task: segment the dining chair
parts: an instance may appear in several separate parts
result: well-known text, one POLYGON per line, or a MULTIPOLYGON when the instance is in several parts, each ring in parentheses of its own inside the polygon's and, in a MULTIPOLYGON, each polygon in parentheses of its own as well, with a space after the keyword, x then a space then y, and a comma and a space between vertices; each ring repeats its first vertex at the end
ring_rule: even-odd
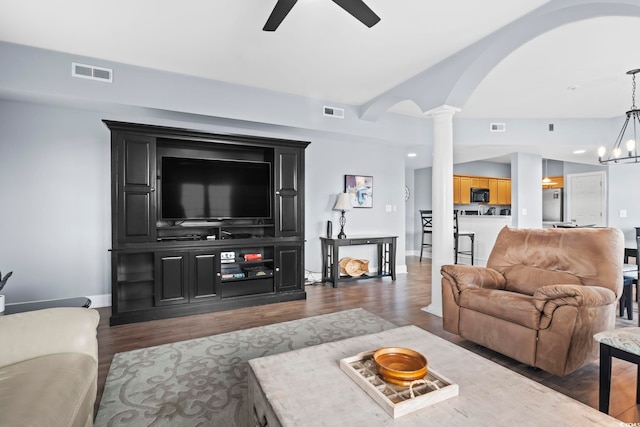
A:
MULTIPOLYGON (((623 316, 626 309, 628 319, 633 320, 634 307, 633 306, 633 289, 636 288, 636 302, 638 297, 638 276, 639 268, 638 263, 639 261, 637 248, 625 248, 624 252, 623 271, 623 291, 619 303, 619 314, 621 318, 623 316), (635 258, 633 265, 630 259, 631 257, 635 258)), ((639 239, 637 236, 637 243, 640 243, 639 239)))

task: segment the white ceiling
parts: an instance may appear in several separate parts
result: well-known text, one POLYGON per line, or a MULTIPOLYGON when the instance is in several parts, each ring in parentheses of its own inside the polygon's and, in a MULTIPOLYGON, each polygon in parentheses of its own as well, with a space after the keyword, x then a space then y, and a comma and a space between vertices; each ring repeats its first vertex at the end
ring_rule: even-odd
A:
MULTIPOLYGON (((276 32, 261 31, 277 0, 113 0, 106 2, 82 0, 0 0, 0 40, 283 92, 339 103, 360 105, 549 1, 539 0, 392 0, 365 0, 381 18, 381 22, 369 29, 330 0, 299 0, 276 32)), ((497 66, 477 88, 458 116, 469 118, 584 118, 621 116, 631 104, 630 79, 624 72, 640 66, 640 18, 611 17, 586 20, 555 29, 520 47, 497 66)), ((421 114, 414 105, 400 104, 391 110, 404 114, 421 114)))

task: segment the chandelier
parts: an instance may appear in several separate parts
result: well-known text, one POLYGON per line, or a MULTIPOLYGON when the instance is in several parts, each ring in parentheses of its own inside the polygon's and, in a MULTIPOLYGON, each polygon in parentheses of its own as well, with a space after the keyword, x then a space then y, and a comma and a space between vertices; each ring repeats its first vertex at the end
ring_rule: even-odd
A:
POLYGON ((625 73, 632 76, 632 105, 630 110, 626 112, 626 118, 620 132, 607 157, 604 156, 607 154, 606 148, 603 146, 598 149, 599 162, 603 164, 623 162, 623 163, 636 162, 640 162, 636 145, 637 139, 637 128, 640 127, 640 110, 635 106, 636 74, 640 73, 640 69, 634 69, 625 73), (630 120, 632 125, 628 131, 630 120))

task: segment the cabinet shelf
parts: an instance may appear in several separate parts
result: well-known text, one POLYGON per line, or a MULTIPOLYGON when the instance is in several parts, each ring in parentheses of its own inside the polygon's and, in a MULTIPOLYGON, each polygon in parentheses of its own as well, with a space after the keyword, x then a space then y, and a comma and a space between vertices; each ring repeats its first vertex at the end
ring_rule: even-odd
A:
POLYGON ((150 309, 154 307, 153 297, 146 297, 148 298, 124 299, 118 302, 118 310, 124 312, 135 311, 139 310, 150 309))
POLYGON ((223 229, 244 228, 269 228, 275 226, 272 224, 226 224, 219 227, 223 229))
POLYGON ((268 258, 266 259, 257 260, 243 261, 236 261, 232 263, 225 263, 222 265, 230 265, 235 264, 241 266, 253 265, 257 265, 267 263, 272 263, 273 259, 268 258))
POLYGON ((255 280, 259 280, 267 278, 271 278, 273 277, 272 273, 271 275, 259 276, 252 277, 234 278, 223 278, 222 277, 221 282, 225 283, 238 282, 250 281, 255 280))
POLYGON ((151 282, 154 280, 152 272, 142 272, 140 273, 134 273, 128 274, 123 277, 118 277, 117 281, 119 285, 120 284, 132 284, 144 282, 151 282))

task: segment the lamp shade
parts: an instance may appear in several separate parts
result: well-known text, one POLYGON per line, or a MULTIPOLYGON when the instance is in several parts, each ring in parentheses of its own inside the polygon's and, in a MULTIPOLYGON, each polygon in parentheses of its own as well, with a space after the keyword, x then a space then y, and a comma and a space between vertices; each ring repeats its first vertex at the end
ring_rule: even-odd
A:
POLYGON ((345 211, 349 210, 353 207, 352 206, 351 202, 347 193, 340 193, 339 192, 338 197, 333 209, 339 211, 345 211))

